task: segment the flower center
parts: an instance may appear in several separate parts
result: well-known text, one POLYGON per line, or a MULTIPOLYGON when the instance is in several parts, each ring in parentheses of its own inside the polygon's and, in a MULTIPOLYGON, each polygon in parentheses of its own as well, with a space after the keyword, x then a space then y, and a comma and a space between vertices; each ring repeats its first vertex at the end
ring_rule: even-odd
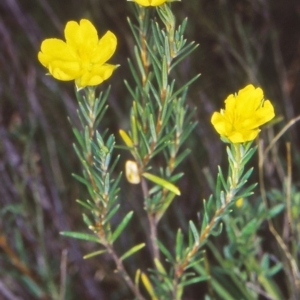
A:
POLYGON ((78 55, 81 62, 81 66, 84 71, 91 71, 91 70, 93 66, 92 61, 91 63, 92 57, 92 52, 94 51, 89 51, 92 49, 88 49, 82 48, 80 49, 78 49, 78 55))

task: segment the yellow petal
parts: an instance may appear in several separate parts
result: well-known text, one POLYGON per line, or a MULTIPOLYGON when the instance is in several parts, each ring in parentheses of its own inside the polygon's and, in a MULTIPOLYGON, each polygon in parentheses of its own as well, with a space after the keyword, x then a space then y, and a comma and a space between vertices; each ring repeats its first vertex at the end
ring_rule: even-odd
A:
POLYGON ((241 96, 250 92, 254 91, 255 89, 255 87, 251 84, 248 85, 243 88, 244 89, 239 90, 238 95, 239 97, 239 95, 241 96))
POLYGON ((105 64, 103 65, 94 65, 91 70, 92 71, 86 71, 86 72, 82 74, 82 76, 76 79, 76 85, 78 88, 82 88, 86 86, 94 86, 99 84, 110 77, 116 67, 115 65, 105 64))
POLYGON ((152 6, 158 6, 166 2, 166 0, 151 0, 153 1, 150 0, 152 6))
POLYGON ((254 129, 256 130, 242 130, 229 132, 227 136, 225 137, 233 143, 243 143, 245 142, 254 140, 257 136, 260 130, 258 129, 254 129))
POLYGON ((60 60, 73 61, 76 59, 71 53, 69 48, 65 42, 59 39, 55 39, 53 38, 51 39, 47 39, 42 42, 41 46, 41 50, 38 55, 38 58, 41 63, 46 67, 48 67, 49 62, 53 61, 54 60, 60 60))
POLYGON ((168 1, 166 0, 135 0, 133 1, 142 6, 158 6, 168 1))
POLYGON ((237 100, 237 105, 236 109, 239 115, 243 118, 247 118, 252 116, 256 111, 261 106, 263 98, 263 91, 259 88, 255 89, 251 84, 247 89, 242 89, 243 92, 239 92, 238 95, 236 102, 237 100))
POLYGON ((135 0, 133 1, 142 6, 150 6, 150 0, 135 0))
POLYGON ((106 61, 112 56, 115 51, 117 43, 116 35, 109 31, 99 40, 96 29, 90 21, 83 19, 78 23, 72 20, 66 24, 65 33, 66 42, 58 39, 48 39, 43 42, 41 46, 41 50, 38 54, 38 59, 49 71, 56 79, 63 80, 74 80, 78 88, 82 88, 86 86, 94 86, 99 84, 110 77, 113 71, 117 67, 114 65, 106 64, 106 61))
POLYGON ((76 62, 70 62, 59 60, 55 61, 53 61, 49 64, 48 68, 51 75, 58 80, 67 81, 76 79, 80 74, 80 63, 76 62))
POLYGON ((257 110, 256 115, 255 113, 257 127, 258 127, 268 122, 275 117, 274 107, 273 106, 269 100, 266 100, 261 108, 257 110))
POLYGON ((101 64, 105 63, 108 59, 110 59, 114 52, 115 52, 117 44, 117 39, 115 35, 111 32, 107 31, 105 35, 100 39, 96 48, 92 59, 92 63, 101 64))
POLYGON ((65 80, 65 81, 74 79, 80 75, 80 65, 79 63, 69 50, 69 48, 66 43, 61 40, 57 39, 47 39, 43 41, 41 46, 41 50, 38 54, 38 59, 44 66, 48 68, 51 75, 57 79, 61 80, 65 80))
POLYGON ((221 110, 221 113, 215 112, 212 117, 211 121, 216 130, 220 135, 233 143, 243 143, 255 139, 259 132, 259 127, 272 119, 275 115, 273 106, 269 100, 268 100, 263 103, 263 92, 261 88, 256 88, 252 85, 248 85, 239 91, 237 95, 232 94, 227 97, 225 101, 225 110, 221 110))
POLYGON ((98 37, 97 30, 89 20, 81 19, 79 24, 74 21, 69 21, 66 25, 64 33, 65 33, 66 42, 69 46, 77 51, 79 56, 82 52, 87 53, 91 53, 96 46, 98 42, 98 37))
POLYGON ((231 126, 229 122, 227 122, 223 115, 217 112, 215 112, 212 117, 211 120, 211 122, 215 128, 218 133, 223 136, 226 136, 228 131, 231 129, 229 128, 227 128, 231 126))

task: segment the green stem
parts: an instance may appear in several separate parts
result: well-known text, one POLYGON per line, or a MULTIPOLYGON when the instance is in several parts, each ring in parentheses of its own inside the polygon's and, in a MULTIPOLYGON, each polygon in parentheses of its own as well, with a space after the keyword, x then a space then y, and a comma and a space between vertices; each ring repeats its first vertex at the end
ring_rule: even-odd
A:
POLYGON ((235 155, 234 160, 235 158, 234 166, 232 170, 232 188, 234 188, 237 186, 239 179, 239 174, 240 174, 242 169, 241 166, 241 148, 239 147, 242 147, 241 144, 233 144, 234 154, 235 155))
POLYGON ((139 290, 133 282, 127 272, 122 262, 118 256, 115 252, 112 245, 108 244, 106 244, 106 248, 113 259, 116 265, 118 273, 120 273, 120 274, 125 281, 127 285, 138 300, 146 300, 142 295, 139 290))
POLYGON ((155 214, 148 213, 148 218, 150 225, 150 237, 152 246, 153 256, 153 260, 160 260, 160 255, 158 246, 157 241, 157 224, 155 214))
MULTIPOLYGON (((240 176, 243 170, 241 150, 242 144, 232 144, 232 153, 234 160, 233 164, 234 165, 230 164, 231 168, 229 177, 231 182, 229 189, 225 197, 225 203, 220 207, 216 210, 214 215, 204 229, 203 229, 199 238, 199 242, 196 242, 192 248, 187 254, 183 260, 178 263, 175 267, 174 278, 173 282, 175 283, 174 288, 178 288, 178 283, 180 279, 188 265, 192 260, 199 250, 202 247, 221 217, 224 216, 236 193, 236 188, 239 183, 240 176)), ((173 290, 173 295, 175 295, 179 292, 177 290, 173 290)))
MULTIPOLYGON (((87 170, 89 180, 95 192, 93 201, 97 204, 98 210, 96 213, 97 217, 95 227, 98 236, 101 242, 106 248, 116 265, 118 273, 122 276, 129 288, 138 300, 146 300, 144 298, 129 276, 124 266, 122 261, 115 252, 113 245, 108 242, 109 238, 110 228, 109 224, 103 225, 107 214, 107 205, 110 201, 109 196, 109 191, 102 192, 101 199, 97 195, 101 191, 101 187, 97 186, 95 178, 93 177, 93 173, 87 170)), ((95 168, 94 163, 94 156, 92 144, 95 136, 95 123, 99 116, 95 114, 95 110, 94 110, 96 102, 101 100, 96 98, 95 93, 95 87, 87 87, 85 90, 85 105, 87 109, 88 120, 82 119, 84 123, 82 125, 84 129, 87 125, 88 127, 89 136, 87 142, 84 136, 84 131, 83 129, 83 140, 87 143, 85 147, 88 151, 83 150, 83 154, 90 168, 91 169, 95 168)), ((100 153, 101 168, 102 170, 101 177, 103 184, 107 178, 109 172, 105 163, 106 152, 101 155, 100 153)))
MULTIPOLYGON (((156 241, 157 241, 157 228, 156 215, 150 211, 152 210, 148 208, 150 207, 146 207, 147 214, 150 227, 150 240, 152 256, 153 260, 157 259, 160 260, 160 257, 158 245, 156 241)), ((148 186, 146 180, 143 178, 142 177, 141 183, 143 194, 144 199, 146 199, 148 196, 148 186)))

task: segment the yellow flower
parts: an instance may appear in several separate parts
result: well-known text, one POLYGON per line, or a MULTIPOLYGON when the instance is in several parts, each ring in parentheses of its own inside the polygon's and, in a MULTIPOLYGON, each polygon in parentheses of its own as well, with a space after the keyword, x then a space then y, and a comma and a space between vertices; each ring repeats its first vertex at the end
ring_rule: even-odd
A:
POLYGON ((64 31, 66 42, 62 40, 53 38, 44 40, 41 45, 41 50, 38 54, 38 58, 42 65, 48 68, 50 74, 55 78, 59 80, 66 81, 75 80, 77 88, 82 88, 86 86, 94 86, 99 84, 110 77, 116 66, 106 63, 111 57, 115 51, 117 43, 116 35, 109 31, 99 40, 96 29, 90 21, 82 19, 79 24, 73 20, 67 23, 64 31))
POLYGON ((256 88, 252 85, 247 85, 246 87, 239 91, 237 95, 230 94, 225 101, 225 110, 221 109, 221 112, 215 112, 212 116, 211 121, 216 130, 221 136, 223 139, 228 140, 232 143, 241 143, 254 140, 260 131, 259 127, 272 119, 275 115, 273 106, 269 100, 264 101, 264 96, 261 88, 256 88))
POLYGON ((132 0, 132 1, 137 3, 138 4, 142 6, 158 6, 168 1, 166 0, 132 0))
POLYGON ((240 198, 236 200, 236 203, 235 203, 238 208, 241 208, 243 206, 243 202, 244 202, 243 198, 240 198))

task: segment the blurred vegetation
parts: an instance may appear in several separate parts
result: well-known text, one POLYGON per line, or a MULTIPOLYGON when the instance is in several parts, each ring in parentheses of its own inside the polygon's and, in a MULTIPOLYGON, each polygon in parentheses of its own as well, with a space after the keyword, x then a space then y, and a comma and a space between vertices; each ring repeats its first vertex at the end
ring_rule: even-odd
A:
MULTIPOLYGON (((42 40, 51 37, 63 37, 63 29, 67 21, 88 18, 95 24, 101 36, 108 28, 118 36, 118 50, 111 63, 121 65, 110 81, 112 88, 109 100, 108 117, 99 125, 116 133, 119 129, 128 127, 128 116, 131 99, 122 80, 132 80, 127 62, 133 51, 133 40, 126 18, 132 16, 131 5, 125 1, 85 0, 70 1, 22 0, 1 0, 0 5, 0 251, 0 299, 129 299, 128 290, 115 273, 113 263, 104 256, 83 261, 82 256, 96 249, 95 245, 59 236, 62 230, 82 230, 83 224, 79 206, 74 199, 85 199, 88 193, 70 174, 80 172, 80 166, 72 146, 74 139, 67 116, 76 121, 76 103, 72 83, 57 82, 45 74, 45 69, 37 62, 37 54, 42 40)), ((201 211, 203 198, 207 198, 212 191, 217 167, 225 162, 225 148, 209 122, 213 111, 219 110, 226 96, 249 83, 261 86, 276 108, 277 118, 273 125, 262 130, 260 145, 266 148, 277 133, 292 119, 300 113, 300 4, 298 0, 185 0, 171 5, 179 21, 188 16, 187 37, 201 45, 188 59, 181 63, 177 77, 183 82, 200 72, 202 75, 189 91, 188 102, 191 107, 197 107, 196 119, 198 124, 187 144, 192 151, 182 169, 185 175, 180 182, 181 196, 176 199, 161 224, 160 237, 172 237, 175 228, 187 229, 188 219, 197 222, 197 211, 201 211)), ((206 263, 213 279, 187 289, 184 299, 203 299, 208 292, 213 299, 232 299, 226 294, 221 298, 221 286, 238 290, 237 281, 243 276, 247 285, 247 270, 253 275, 254 266, 261 264, 275 265, 279 260, 285 265, 289 265, 276 236, 276 231, 286 247, 290 248, 296 263, 299 255, 299 207, 300 202, 299 185, 299 125, 295 124, 272 147, 264 159, 264 173, 262 177, 262 165, 258 168, 258 159, 250 161, 257 171, 253 182, 261 182, 254 195, 245 201, 243 206, 234 210, 232 218, 224 221, 226 229, 207 246, 206 263), (259 215, 259 222, 249 230, 256 233, 246 241, 238 239, 230 230, 236 227, 235 234, 250 222, 253 215, 259 215), (237 258, 233 254, 244 256, 239 261, 245 274, 223 275, 220 269, 237 267, 237 258), (291 220, 278 205, 286 203, 291 200, 291 220), (267 215, 265 203, 278 209, 267 215), (237 254, 238 244, 250 251, 237 254), (212 289, 217 286, 220 292, 213 294, 212 289), (270 226, 270 217, 277 215, 270 226)), ((132 209, 138 212, 135 218, 142 226, 132 226, 116 246, 122 249, 135 242, 147 225, 144 220, 140 192, 123 180, 122 184, 128 193, 120 195, 125 213, 132 209)), ((293 290, 283 269, 273 270, 280 299, 293 299, 293 290)), ((141 266, 148 267, 146 250, 126 265, 129 271, 141 266)), ((258 291, 259 299, 277 299, 269 295, 258 291)), ((232 294, 233 299, 245 299, 238 292, 232 294)), ((119 162, 119 170, 123 168, 125 157, 119 162)), ((258 289, 258 285, 248 289, 258 289)))

